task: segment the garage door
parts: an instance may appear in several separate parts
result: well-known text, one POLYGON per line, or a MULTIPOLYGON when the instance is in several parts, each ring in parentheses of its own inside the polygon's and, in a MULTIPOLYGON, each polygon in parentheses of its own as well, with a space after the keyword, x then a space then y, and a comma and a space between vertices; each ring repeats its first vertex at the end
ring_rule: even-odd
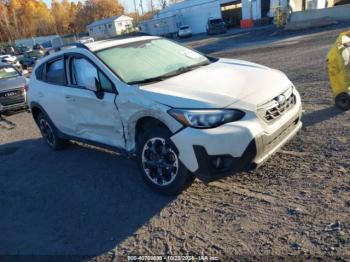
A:
POLYGON ((242 2, 240 1, 232 1, 234 2, 229 2, 221 5, 221 9, 222 17, 228 27, 235 27, 240 25, 240 21, 242 18, 242 2))

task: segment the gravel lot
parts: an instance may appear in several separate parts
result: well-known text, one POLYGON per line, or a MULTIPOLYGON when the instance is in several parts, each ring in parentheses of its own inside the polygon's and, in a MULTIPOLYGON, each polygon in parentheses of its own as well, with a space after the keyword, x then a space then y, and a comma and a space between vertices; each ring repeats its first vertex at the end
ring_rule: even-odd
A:
POLYGON ((188 45, 205 52, 228 58, 238 58, 263 64, 285 71, 300 91, 305 111, 303 119, 304 127, 297 137, 259 169, 248 173, 242 173, 206 185, 198 181, 180 196, 172 198, 157 195, 146 187, 138 173, 135 162, 118 156, 111 152, 75 143, 64 151, 53 152, 42 141, 30 114, 24 112, 6 117, 0 124, 0 254, 88 255, 90 259, 111 259, 117 255, 143 254, 202 255, 217 256, 222 259, 235 256, 249 256, 244 258, 272 255, 280 256, 295 255, 311 256, 315 258, 326 256, 345 260, 350 258, 350 112, 342 112, 335 108, 329 87, 325 58, 328 48, 342 30, 337 27, 294 33, 274 32, 271 28, 252 32, 186 41, 188 45))

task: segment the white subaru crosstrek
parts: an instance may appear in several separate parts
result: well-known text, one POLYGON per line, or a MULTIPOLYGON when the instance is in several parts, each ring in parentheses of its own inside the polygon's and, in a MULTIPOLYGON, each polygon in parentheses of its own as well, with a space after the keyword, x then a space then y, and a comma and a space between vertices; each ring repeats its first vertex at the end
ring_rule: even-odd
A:
POLYGON ((156 191, 167 194, 176 194, 191 184, 195 177, 207 182, 260 165, 294 136, 301 127, 301 99, 296 89, 286 75, 277 70, 241 60, 211 58, 162 38, 147 36, 140 36, 126 39, 93 42, 86 45, 78 44, 62 48, 40 60, 33 71, 29 87, 28 99, 33 116, 47 144, 54 149, 61 149, 67 140, 75 140, 115 149, 130 156, 136 155, 142 176, 148 184, 156 191))

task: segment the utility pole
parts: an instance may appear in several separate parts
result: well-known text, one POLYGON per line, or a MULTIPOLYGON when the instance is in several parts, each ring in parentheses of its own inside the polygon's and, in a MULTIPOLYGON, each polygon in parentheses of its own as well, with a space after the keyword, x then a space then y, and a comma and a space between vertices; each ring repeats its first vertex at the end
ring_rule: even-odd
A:
POLYGON ((142 0, 140 0, 139 4, 141 11, 142 16, 144 13, 143 8, 143 4, 142 0))
POLYGON ((136 19, 136 24, 138 24, 138 12, 136 4, 136 0, 133 0, 135 13, 136 19))
POLYGON ((150 0, 151 6, 151 10, 152 16, 154 12, 153 1, 154 0, 150 0))

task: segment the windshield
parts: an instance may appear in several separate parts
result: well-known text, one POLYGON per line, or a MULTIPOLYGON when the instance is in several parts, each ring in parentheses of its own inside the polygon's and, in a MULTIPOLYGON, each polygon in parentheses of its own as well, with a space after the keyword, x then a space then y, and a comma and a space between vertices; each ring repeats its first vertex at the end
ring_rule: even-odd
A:
POLYGON ((187 68, 193 68, 197 66, 208 64, 209 60, 204 56, 196 52, 170 41, 163 39, 150 39, 152 40, 141 41, 114 47, 96 52, 97 56, 116 74, 125 82, 129 84, 133 84, 145 82, 152 79, 159 81, 163 79, 154 79, 167 76, 168 77, 185 72, 187 68))
POLYGON ((30 57, 37 58, 41 58, 43 55, 43 53, 39 51, 32 51, 28 53, 30 57))
POLYGON ((19 76, 18 72, 12 67, 0 67, 0 79, 11 78, 11 77, 15 77, 19 76))
POLYGON ((189 26, 181 26, 180 28, 181 30, 188 29, 189 29, 189 26))
POLYGON ((214 25, 217 24, 221 24, 223 22, 222 19, 212 19, 211 21, 210 19, 210 24, 214 25))

